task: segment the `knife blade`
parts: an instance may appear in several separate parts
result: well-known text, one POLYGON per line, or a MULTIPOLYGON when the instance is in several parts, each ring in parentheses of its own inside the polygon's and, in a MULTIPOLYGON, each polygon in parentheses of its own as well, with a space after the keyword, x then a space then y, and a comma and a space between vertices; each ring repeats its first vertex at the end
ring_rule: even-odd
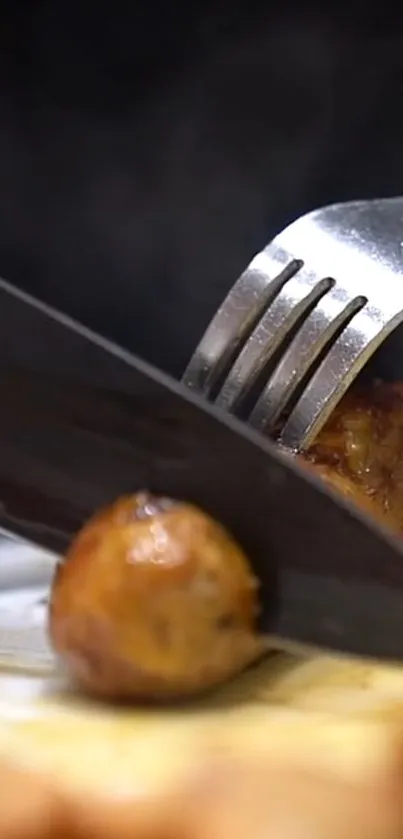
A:
POLYGON ((286 641, 367 656, 403 661, 403 553, 400 543, 325 487, 267 439, 191 394, 184 386, 68 318, 0 280, 0 525, 50 550, 63 551, 84 520, 96 509, 123 494, 144 488, 198 504, 228 527, 242 544, 261 583, 262 631, 286 641))

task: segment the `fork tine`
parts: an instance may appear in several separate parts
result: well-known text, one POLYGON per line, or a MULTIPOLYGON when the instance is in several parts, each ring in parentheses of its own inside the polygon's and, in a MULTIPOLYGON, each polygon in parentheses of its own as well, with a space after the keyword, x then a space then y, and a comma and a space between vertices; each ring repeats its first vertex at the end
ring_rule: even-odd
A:
POLYGON ((308 316, 282 357, 267 383, 249 417, 249 423, 256 428, 267 433, 273 433, 282 414, 286 412, 308 374, 313 374, 315 365, 325 349, 348 323, 356 312, 366 304, 366 298, 360 297, 351 300, 342 288, 334 287, 323 296, 317 305, 308 316))
POLYGON ((312 377, 285 423, 280 434, 280 442, 286 447, 292 449, 307 449, 311 444, 348 388, 376 350, 396 327, 403 322, 403 310, 398 311, 392 319, 382 318, 381 313, 376 317, 373 309, 367 304, 352 318, 348 326, 337 339, 312 377))
POLYGON ((250 392, 260 374, 292 332, 301 318, 307 315, 310 310, 331 287, 332 283, 331 278, 319 280, 317 276, 302 270, 287 282, 267 310, 236 360, 216 399, 216 404, 225 410, 232 411, 239 407, 242 401, 250 392))
POLYGON ((232 288, 209 325, 193 355, 182 377, 184 384, 209 398, 220 378, 233 361, 235 356, 264 311, 281 288, 299 269, 302 263, 298 260, 290 260, 289 255, 278 248, 274 259, 269 259, 265 250, 258 254, 232 288))

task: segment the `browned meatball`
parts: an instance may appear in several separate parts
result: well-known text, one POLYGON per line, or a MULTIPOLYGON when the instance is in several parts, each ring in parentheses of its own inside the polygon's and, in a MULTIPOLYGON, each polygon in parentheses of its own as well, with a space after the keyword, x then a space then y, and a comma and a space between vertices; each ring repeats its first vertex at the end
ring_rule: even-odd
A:
POLYGON ((344 397, 310 450, 303 458, 310 467, 347 498, 403 536, 403 384, 379 383, 362 389, 354 388, 344 397))
POLYGON ((156 699, 188 695, 217 684, 243 667, 262 652, 264 642, 256 636, 255 625, 257 614, 257 584, 243 552, 226 530, 196 507, 156 497, 144 492, 118 500, 109 508, 97 513, 81 530, 55 575, 50 604, 50 635, 55 649, 76 681, 92 692, 110 697, 156 699))

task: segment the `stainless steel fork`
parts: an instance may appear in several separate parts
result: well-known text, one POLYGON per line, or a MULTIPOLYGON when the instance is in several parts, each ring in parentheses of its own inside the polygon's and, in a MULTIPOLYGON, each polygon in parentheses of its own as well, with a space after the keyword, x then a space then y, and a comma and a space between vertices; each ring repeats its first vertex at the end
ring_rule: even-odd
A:
POLYGON ((208 327, 183 376, 184 383, 224 409, 244 417, 255 427, 269 434, 275 434, 283 445, 294 450, 307 449, 342 396, 373 353, 403 319, 403 198, 337 204, 310 213, 291 224, 255 257, 229 293, 208 327))

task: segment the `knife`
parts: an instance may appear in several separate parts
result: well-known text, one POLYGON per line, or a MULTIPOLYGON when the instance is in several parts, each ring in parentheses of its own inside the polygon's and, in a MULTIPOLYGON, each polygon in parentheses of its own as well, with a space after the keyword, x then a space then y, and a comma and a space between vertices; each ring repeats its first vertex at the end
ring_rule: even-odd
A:
POLYGON ((273 443, 239 421, 209 405, 181 385, 124 350, 0 280, 0 526, 50 550, 63 551, 86 518, 119 495, 144 488, 198 504, 228 527, 242 544, 261 583, 261 630, 283 641, 391 660, 403 660, 403 553, 400 543, 320 483, 273 443))

